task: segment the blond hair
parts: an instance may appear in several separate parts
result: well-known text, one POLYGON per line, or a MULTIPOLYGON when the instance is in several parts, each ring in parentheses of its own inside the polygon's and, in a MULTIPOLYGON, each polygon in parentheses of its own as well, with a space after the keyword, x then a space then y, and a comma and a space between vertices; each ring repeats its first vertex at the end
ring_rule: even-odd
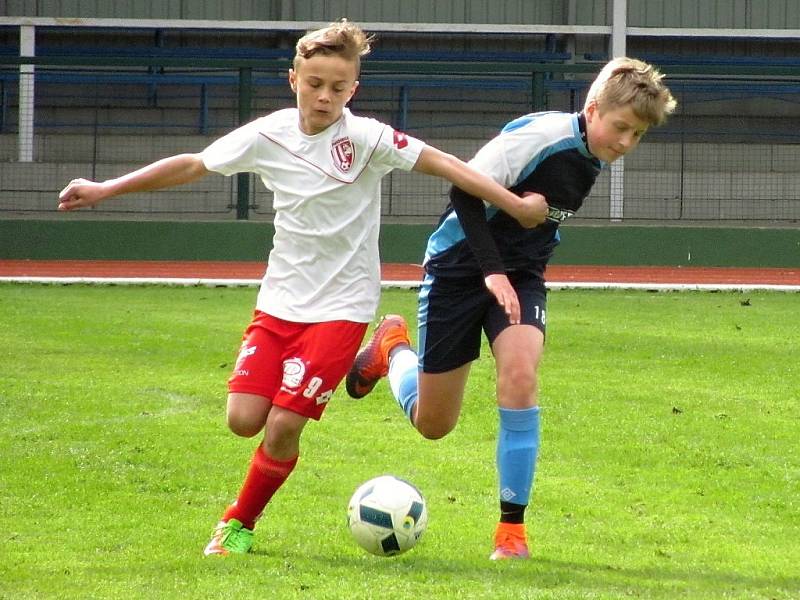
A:
POLYGON ((630 105, 637 117, 653 125, 661 125, 675 109, 677 104, 670 91, 662 82, 663 74, 649 64, 633 58, 623 57, 614 59, 605 65, 592 84, 586 97, 586 107, 594 100, 601 111, 630 105))
POLYGON ((301 60, 310 58, 319 54, 326 56, 335 55, 356 63, 357 73, 360 69, 360 58, 370 52, 374 36, 368 35, 358 26, 345 19, 332 23, 328 26, 317 30, 311 31, 298 40, 293 65, 295 70, 301 60))

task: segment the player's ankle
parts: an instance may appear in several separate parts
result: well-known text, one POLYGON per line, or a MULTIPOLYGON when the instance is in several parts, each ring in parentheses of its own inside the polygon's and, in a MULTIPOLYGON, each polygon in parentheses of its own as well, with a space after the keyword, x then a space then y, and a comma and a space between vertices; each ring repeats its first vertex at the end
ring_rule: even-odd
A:
POLYGON ((406 350, 411 350, 411 346, 404 342, 402 342, 397 344, 390 349, 388 353, 388 361, 391 362, 395 355, 400 352, 406 350))

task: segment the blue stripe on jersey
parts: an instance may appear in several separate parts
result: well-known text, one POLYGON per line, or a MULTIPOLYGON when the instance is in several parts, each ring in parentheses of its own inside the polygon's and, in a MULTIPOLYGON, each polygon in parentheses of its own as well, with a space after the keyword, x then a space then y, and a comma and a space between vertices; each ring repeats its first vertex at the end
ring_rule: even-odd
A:
POLYGON ((428 262, 428 259, 441 253, 450 248, 464 239, 465 235, 456 214, 453 210, 443 221, 430 237, 427 245, 424 262, 428 262))
MULTIPOLYGON (((430 236, 426 250, 424 263, 430 258, 443 252, 465 240, 465 235, 463 229, 455 211, 451 211, 435 231, 430 236)), ((498 211, 497 207, 490 205, 485 208, 487 221, 491 219, 498 211)))
MULTIPOLYGON (((577 114, 571 114, 571 130, 559 139, 549 141, 549 145, 542 147, 537 154, 533 155, 519 175, 513 187, 525 181, 538 166, 549 157, 564 151, 577 150, 584 156, 591 157, 581 138, 577 114)), ((466 243, 464 231, 454 211, 450 208, 450 213, 445 216, 428 240, 423 264, 427 264, 430 259, 438 257, 461 243, 466 243)), ((551 115, 568 115, 557 111, 547 111, 524 115, 509 122, 502 128, 502 133, 508 133, 524 127, 543 117, 547 118, 551 115)), ((490 205, 485 208, 487 221, 491 220, 499 212, 496 207, 490 205)), ((557 229, 553 238, 556 243, 560 243, 560 236, 557 229)))
POLYGON ((518 184, 526 179, 538 166, 542 162, 547 158, 552 155, 562 151, 579 147, 574 138, 565 138, 547 147, 542 151, 533 157, 531 161, 527 164, 520 174, 514 185, 518 184))
POLYGON ((426 273, 418 295, 418 366, 422 368, 426 346, 427 328, 427 321, 429 306, 429 302, 428 298, 434 279, 432 275, 426 273))
POLYGON ((509 122, 502 128, 501 133, 504 133, 516 130, 528 124, 540 115, 551 114, 558 111, 543 111, 545 112, 532 113, 519 117, 509 122))
MULTIPOLYGON (((565 150, 578 149, 582 154, 586 155, 587 153, 581 138, 576 115, 572 115, 572 136, 564 138, 543 148, 540 152, 533 156, 531 160, 522 170, 514 185, 516 185, 523 181, 546 159, 554 154, 565 150)), ((503 128, 503 132, 512 131, 520 128, 543 116, 553 114, 559 114, 555 111, 536 113, 523 116, 512 121, 503 128)))

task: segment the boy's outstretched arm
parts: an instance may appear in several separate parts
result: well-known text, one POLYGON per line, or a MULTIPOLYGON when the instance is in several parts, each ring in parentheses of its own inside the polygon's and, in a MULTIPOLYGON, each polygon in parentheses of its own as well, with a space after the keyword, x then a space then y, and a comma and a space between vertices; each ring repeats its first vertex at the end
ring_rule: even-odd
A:
POLYGON ((208 173, 200 154, 180 154, 160 160, 128 174, 102 182, 95 182, 84 179, 74 179, 60 192, 58 210, 64 211, 93 206, 110 197, 136 192, 150 191, 174 186, 191 182, 200 178, 208 173))
POLYGON ((422 151, 414 167, 416 171, 445 178, 469 194, 485 200, 517 219, 523 227, 534 227, 544 222, 547 214, 547 204, 545 198, 538 194, 521 198, 508 190, 487 176, 478 172, 456 157, 426 145, 422 151))

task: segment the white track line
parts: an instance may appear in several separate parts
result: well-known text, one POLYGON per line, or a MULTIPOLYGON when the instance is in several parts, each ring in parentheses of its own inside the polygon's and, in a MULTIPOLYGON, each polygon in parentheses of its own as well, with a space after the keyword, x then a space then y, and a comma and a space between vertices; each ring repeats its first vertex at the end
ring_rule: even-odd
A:
POLYGON ((159 285, 225 287, 246 286, 256 286, 261 283, 261 279, 223 279, 201 278, 173 278, 151 277, 66 277, 44 276, 2 276, 0 281, 6 282, 29 283, 60 284, 64 285, 73 284, 125 285, 159 285))
POLYGON ((737 283, 733 284, 721 283, 644 283, 622 282, 618 283, 610 282, 546 282, 548 289, 624 289, 658 291, 745 291, 763 290, 793 292, 800 292, 800 285, 793 285, 737 283))

